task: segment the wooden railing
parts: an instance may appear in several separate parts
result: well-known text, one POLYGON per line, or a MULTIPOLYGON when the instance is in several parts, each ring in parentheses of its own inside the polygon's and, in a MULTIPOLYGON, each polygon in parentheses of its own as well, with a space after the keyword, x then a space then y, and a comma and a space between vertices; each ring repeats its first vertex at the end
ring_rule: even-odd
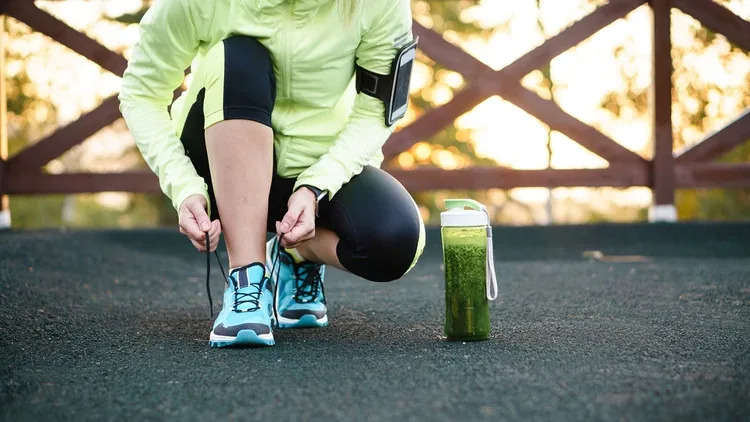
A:
MULTIPOLYGON (((750 187, 750 163, 728 164, 711 161, 750 138, 750 112, 746 112, 736 120, 686 151, 676 154, 673 150, 672 108, 671 8, 677 8, 698 20, 710 30, 723 34, 728 40, 746 51, 750 51, 750 23, 711 0, 612 0, 500 70, 492 69, 433 31, 415 22, 414 33, 420 36, 420 49, 434 61, 461 74, 467 83, 448 103, 429 111, 393 135, 383 149, 388 160, 448 126, 458 117, 493 95, 500 96, 609 162, 609 167, 594 169, 563 169, 519 170, 500 166, 444 170, 439 168, 387 169, 410 190, 511 188, 520 187, 616 187, 647 186, 653 190, 656 209, 664 211, 657 219, 674 220, 674 192, 676 188, 699 187, 750 187), (570 115, 552 100, 545 99, 521 85, 520 81, 527 73, 544 66, 552 59, 643 4, 648 4, 653 12, 653 159, 648 160, 622 146, 603 133, 570 115)), ((117 98, 109 97, 93 110, 6 160, 0 155, 0 194, 78 193, 107 191, 158 192, 157 180, 151 172, 45 174, 44 165, 119 118, 117 98)), ((31 0, 5 0, 0 5, 0 13, 14 18, 75 51, 120 77, 126 67, 125 59, 37 7, 31 0)), ((3 115, 0 124, 7 125, 3 115)))

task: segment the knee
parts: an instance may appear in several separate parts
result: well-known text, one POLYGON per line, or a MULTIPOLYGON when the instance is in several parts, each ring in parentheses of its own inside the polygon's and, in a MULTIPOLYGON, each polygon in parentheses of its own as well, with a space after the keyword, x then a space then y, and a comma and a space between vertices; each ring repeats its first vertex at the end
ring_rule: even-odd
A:
POLYGON ((375 281, 388 282, 396 280, 404 276, 415 266, 423 251, 425 243, 425 228, 418 211, 414 213, 416 218, 403 219, 400 224, 393 226, 388 229, 376 234, 375 239, 376 249, 383 252, 376 255, 373 263, 376 268, 383 268, 384 270, 375 281))
POLYGON ((425 230, 423 222, 416 206, 412 201, 413 206, 380 221, 364 234, 360 233, 360 239, 357 239, 357 245, 354 249, 344 253, 339 253, 339 257, 345 256, 341 263, 355 274, 371 281, 382 282, 388 282, 396 280, 404 276, 417 262, 423 251, 425 243, 425 230))

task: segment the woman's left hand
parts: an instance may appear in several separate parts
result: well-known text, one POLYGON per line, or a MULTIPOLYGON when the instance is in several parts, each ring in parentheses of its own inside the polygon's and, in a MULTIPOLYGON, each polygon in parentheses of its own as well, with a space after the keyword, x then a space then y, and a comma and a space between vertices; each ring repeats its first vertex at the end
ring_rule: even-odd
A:
POLYGON ((297 246, 302 242, 311 239, 315 234, 315 217, 316 201, 315 194, 309 189, 302 187, 294 192, 290 197, 288 201, 288 211, 280 222, 276 221, 276 226, 277 234, 283 234, 281 246, 289 248, 293 248, 297 246))

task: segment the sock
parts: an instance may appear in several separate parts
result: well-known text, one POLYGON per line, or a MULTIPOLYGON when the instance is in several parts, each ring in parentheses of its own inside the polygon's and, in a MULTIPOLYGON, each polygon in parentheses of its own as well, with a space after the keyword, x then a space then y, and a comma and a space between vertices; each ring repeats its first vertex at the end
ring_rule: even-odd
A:
POLYGON ((306 261, 297 250, 296 248, 284 248, 284 250, 292 256, 296 264, 297 263, 298 264, 302 262, 306 261))

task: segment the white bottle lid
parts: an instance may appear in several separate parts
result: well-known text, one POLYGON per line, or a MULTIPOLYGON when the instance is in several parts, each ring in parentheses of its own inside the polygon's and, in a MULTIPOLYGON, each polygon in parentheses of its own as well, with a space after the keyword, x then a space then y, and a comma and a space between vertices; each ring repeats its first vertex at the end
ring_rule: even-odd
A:
POLYGON ((483 204, 470 199, 449 199, 445 200, 448 210, 441 213, 441 226, 446 227, 456 227, 479 226, 484 227, 489 225, 488 215, 483 204), (469 207, 473 209, 466 209, 463 207, 469 207))

